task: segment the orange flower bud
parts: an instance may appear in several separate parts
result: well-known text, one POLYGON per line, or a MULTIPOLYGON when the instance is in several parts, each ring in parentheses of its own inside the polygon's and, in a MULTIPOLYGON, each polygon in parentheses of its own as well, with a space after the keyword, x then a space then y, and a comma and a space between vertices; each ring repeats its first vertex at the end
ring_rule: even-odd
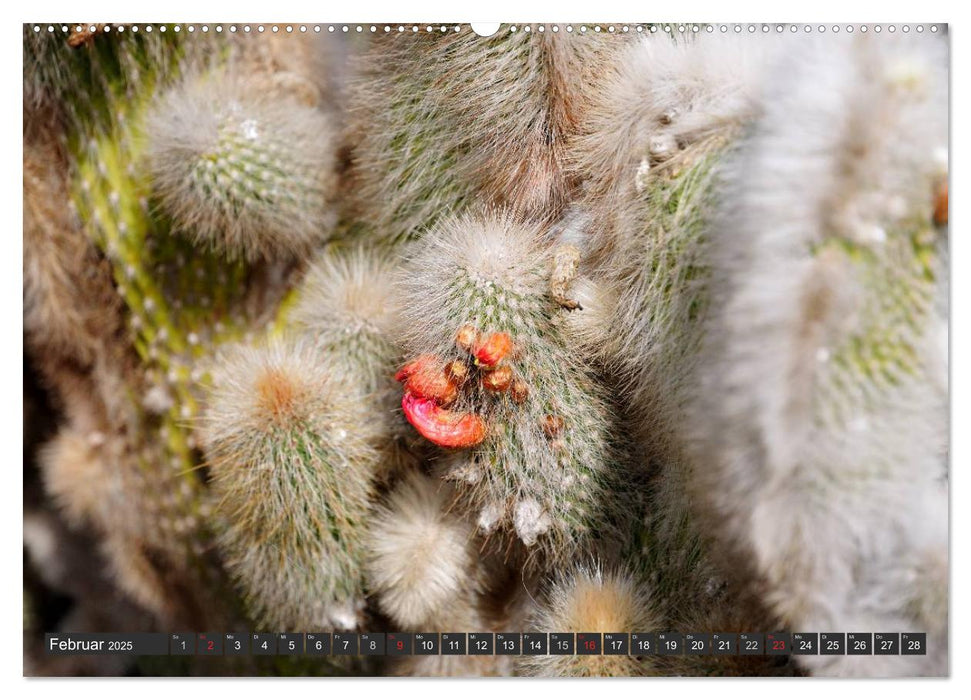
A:
POLYGON ((562 430, 564 426, 564 421, 558 416, 547 415, 543 421, 543 429, 548 438, 555 438, 562 430))
POLYGON ((474 354, 479 364, 485 367, 493 367, 500 363, 512 350, 512 339, 507 333, 501 332, 491 334, 482 342, 477 345, 474 350, 474 354))
POLYGON ((494 369, 484 372, 482 376, 482 381, 483 387, 490 391, 497 392, 503 392, 507 390, 512 382, 513 374, 512 369, 508 366, 501 366, 494 369))
POLYGON ((524 403, 528 397, 529 392, 527 384, 521 379, 518 378, 514 380, 510 389, 510 395, 514 402, 518 404, 524 403))
POLYGON ((410 392, 421 398, 436 400, 440 405, 447 406, 454 403, 458 395, 458 387, 456 382, 450 377, 442 367, 440 358, 429 355, 424 355, 404 366, 395 376, 396 380, 405 382, 405 391, 410 392))
POLYGON ((479 333, 477 329, 470 324, 465 324, 457 331, 455 339, 456 345, 461 349, 467 352, 472 353, 479 341, 479 333))

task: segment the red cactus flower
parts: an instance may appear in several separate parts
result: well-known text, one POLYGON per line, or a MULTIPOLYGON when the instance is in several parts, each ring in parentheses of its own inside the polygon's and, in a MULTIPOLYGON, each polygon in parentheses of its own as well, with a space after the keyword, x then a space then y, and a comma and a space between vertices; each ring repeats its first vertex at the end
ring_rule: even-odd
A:
POLYGON ((477 415, 469 413, 458 413, 442 408, 434 400, 420 397, 406 390, 402 400, 402 408, 407 419, 423 437, 442 447, 459 449, 472 447, 482 442, 485 438, 486 428, 484 421, 477 415))

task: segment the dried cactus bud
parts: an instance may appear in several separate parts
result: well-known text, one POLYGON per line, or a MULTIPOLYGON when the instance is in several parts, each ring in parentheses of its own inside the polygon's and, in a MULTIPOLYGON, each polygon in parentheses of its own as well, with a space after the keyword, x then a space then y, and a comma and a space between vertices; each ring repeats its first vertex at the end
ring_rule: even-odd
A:
POLYGON ((491 334, 474 348, 474 354, 478 363, 485 368, 494 367, 500 363, 512 350, 512 340, 508 333, 501 332, 497 332, 491 334))
POLYGON ((482 380, 483 387, 490 391, 502 393, 509 389, 513 379, 513 370, 508 366, 501 366, 483 373, 482 380))
POLYGON ((543 430, 547 437, 552 438, 556 437, 563 430, 564 424, 563 419, 557 416, 547 415, 543 421, 543 430))
POLYGON ((476 414, 451 412, 441 407, 433 400, 420 397, 406 391, 402 399, 402 408, 407 419, 423 437, 441 447, 461 449, 472 447, 482 442, 486 434, 485 422, 476 414))
POLYGON ((526 382, 521 379, 517 378, 512 383, 510 390, 510 396, 516 404, 523 404, 529 396, 529 390, 526 382))
POLYGON ((582 253, 579 248, 572 244, 563 244, 554 252, 550 284, 550 291, 553 298, 560 306, 569 310, 582 310, 581 304, 570 295, 570 288, 577 276, 582 253))

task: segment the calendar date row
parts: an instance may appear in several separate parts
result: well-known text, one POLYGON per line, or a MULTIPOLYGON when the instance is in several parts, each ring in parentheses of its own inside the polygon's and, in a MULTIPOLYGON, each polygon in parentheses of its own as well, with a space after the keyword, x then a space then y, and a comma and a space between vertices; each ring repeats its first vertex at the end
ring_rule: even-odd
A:
POLYGON ((88 634, 63 633, 46 635, 47 652, 52 655, 102 654, 224 656, 240 655, 375 656, 446 655, 885 655, 926 655, 926 633, 778 633, 580 632, 521 633, 485 632, 402 633, 396 632, 366 633, 328 632, 302 633, 186 633, 88 634))

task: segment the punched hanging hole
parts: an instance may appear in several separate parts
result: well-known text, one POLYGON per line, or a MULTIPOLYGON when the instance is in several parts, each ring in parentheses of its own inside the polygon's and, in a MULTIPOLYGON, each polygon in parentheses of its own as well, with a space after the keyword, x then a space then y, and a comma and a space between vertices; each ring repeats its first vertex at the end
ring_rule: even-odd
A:
POLYGON ((501 23, 473 23, 470 25, 473 31, 473 32, 482 37, 489 37, 496 33, 501 28, 501 23))

